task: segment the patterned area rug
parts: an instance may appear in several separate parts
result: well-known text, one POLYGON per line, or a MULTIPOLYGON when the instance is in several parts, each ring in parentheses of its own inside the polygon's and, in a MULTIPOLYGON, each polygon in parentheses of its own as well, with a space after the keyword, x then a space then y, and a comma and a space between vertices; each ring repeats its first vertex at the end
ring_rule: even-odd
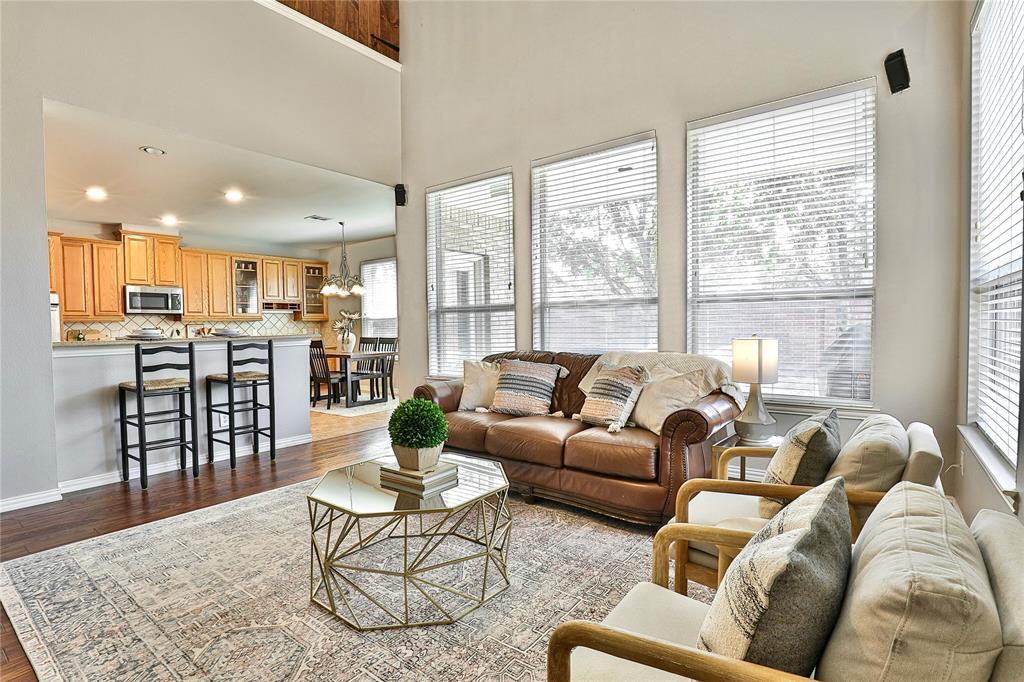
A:
POLYGON ((399 400, 393 399, 386 402, 360 406, 360 405, 350 408, 346 408, 343 401, 339 404, 333 404, 329 410, 326 406, 326 398, 318 402, 317 407, 310 407, 312 411, 335 416, 350 417, 376 413, 393 411, 399 404, 399 400))
MULTIPOLYGON (((510 504, 513 522, 509 569, 512 587, 453 625, 366 632, 353 631, 309 601, 309 521, 305 498, 313 480, 0 564, 0 597, 40 680, 433 680, 545 680, 546 642, 556 624, 574 618, 600 620, 635 583, 649 579, 652 531, 554 504, 526 505, 513 498, 510 504)), ((710 603, 712 592, 691 582, 691 595, 710 603)))

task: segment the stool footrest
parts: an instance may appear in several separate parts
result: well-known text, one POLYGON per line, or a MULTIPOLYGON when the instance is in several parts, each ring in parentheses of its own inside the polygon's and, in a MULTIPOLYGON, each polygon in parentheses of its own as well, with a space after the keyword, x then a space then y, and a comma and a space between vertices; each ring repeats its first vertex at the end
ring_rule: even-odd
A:
MULTIPOLYGON (((152 420, 146 419, 145 426, 168 423, 188 421, 192 419, 192 415, 187 415, 183 416, 152 420)), ((137 418, 137 415, 131 415, 126 420, 126 424, 134 427, 139 428, 138 422, 133 420, 137 418)), ((177 409, 172 411, 177 414, 177 409)))
MULTIPOLYGON (((249 425, 242 427, 236 427, 235 431, 235 435, 242 435, 254 433, 254 429, 249 425)), ((269 437, 269 426, 256 429, 255 431, 262 435, 269 437)), ((211 434, 229 433, 231 428, 223 428, 221 429, 216 429, 210 432, 211 434)))
MULTIPOLYGON (((234 404, 236 409, 234 410, 236 414, 243 414, 250 412, 254 409, 263 409, 270 410, 270 405, 257 402, 253 408, 251 399, 248 401, 238 401, 234 404), (240 405, 249 405, 249 407, 239 408, 240 405)), ((225 407, 230 408, 230 403, 221 403, 219 404, 213 404, 209 406, 210 411, 221 414, 230 414, 231 409, 220 409, 225 407)))
MULTIPOLYGON (((160 449, 175 446, 183 446, 190 451, 192 448, 191 440, 182 440, 176 437, 172 437, 153 441, 146 441, 146 450, 160 449)), ((129 450, 139 448, 139 443, 127 445, 129 450)), ((138 460, 137 456, 129 454, 129 458, 138 460)))

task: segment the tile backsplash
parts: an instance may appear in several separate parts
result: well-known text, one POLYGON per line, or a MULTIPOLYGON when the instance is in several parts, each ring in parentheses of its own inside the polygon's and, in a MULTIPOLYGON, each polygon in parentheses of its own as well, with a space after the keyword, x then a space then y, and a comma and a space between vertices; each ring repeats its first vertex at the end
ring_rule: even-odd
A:
POLYGON ((69 330, 86 329, 98 331, 114 339, 125 336, 139 329, 148 327, 161 328, 168 337, 176 336, 175 331, 183 338, 187 336, 186 325, 198 325, 214 327, 237 326, 245 335, 267 336, 302 334, 321 335, 321 322, 294 321, 291 313, 265 313, 261 320, 213 321, 201 321, 197 320, 179 321, 170 316, 136 314, 126 315, 124 321, 99 322, 66 322, 63 327, 62 339, 67 339, 69 330))

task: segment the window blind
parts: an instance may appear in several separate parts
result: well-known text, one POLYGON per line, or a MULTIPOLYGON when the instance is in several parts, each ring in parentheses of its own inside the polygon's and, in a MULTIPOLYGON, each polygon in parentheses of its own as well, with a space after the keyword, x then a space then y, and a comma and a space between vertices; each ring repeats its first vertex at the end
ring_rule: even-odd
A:
POLYGON ((501 174, 427 192, 427 254, 428 366, 431 375, 462 376, 464 359, 478 360, 489 354, 514 349, 513 233, 512 176, 509 171, 501 174))
POLYGON ((653 350, 658 348, 657 301, 657 150, 653 132, 557 158, 535 161, 532 168, 533 347, 560 351, 599 352, 610 350, 653 350))
POLYGON ((987 0, 981 7, 972 32, 971 279, 969 331, 970 347, 968 397, 970 417, 1007 460, 1016 465, 1018 452, 1020 391, 1022 246, 1024 227, 1020 198, 1021 174, 1024 169, 1024 114, 1022 110, 1024 71, 1024 4, 987 0))
POLYGON ((765 394, 781 399, 865 402, 871 400, 872 332, 874 305, 875 213, 875 84, 871 79, 689 124, 687 130, 687 317, 689 350, 731 362, 731 339, 755 334, 779 339, 779 382, 764 388, 765 394))
POLYGON ((362 336, 381 337, 398 337, 397 263, 395 258, 360 262, 360 276, 366 289, 361 298, 362 310, 361 331, 362 336))

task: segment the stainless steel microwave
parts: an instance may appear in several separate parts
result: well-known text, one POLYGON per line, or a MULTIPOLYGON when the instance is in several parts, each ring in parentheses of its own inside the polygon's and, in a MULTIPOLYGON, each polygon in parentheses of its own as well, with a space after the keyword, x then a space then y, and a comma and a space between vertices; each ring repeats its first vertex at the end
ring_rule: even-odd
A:
POLYGON ((125 313, 179 315, 183 313, 183 290, 179 287, 159 287, 127 285, 125 289, 125 313))

